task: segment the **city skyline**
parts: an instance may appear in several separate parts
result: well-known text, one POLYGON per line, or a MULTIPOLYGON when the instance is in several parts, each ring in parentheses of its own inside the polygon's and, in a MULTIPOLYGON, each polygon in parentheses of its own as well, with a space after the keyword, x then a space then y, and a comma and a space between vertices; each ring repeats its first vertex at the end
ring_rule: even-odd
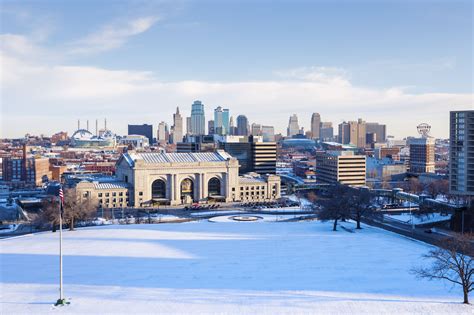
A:
POLYGON ((110 129, 119 134, 126 134, 127 124, 157 124, 162 120, 171 125, 176 106, 182 108, 183 117, 189 117, 191 103, 198 98, 205 104, 205 117, 212 117, 214 108, 221 106, 230 110, 232 116, 245 115, 251 123, 275 126, 275 132, 285 134, 289 115, 298 114, 299 125, 310 131, 311 113, 321 113, 321 120, 331 122, 336 126, 341 122, 361 118, 386 124, 390 135, 400 138, 416 135, 416 126, 424 121, 432 126, 432 136, 448 139, 449 110, 473 109, 472 72, 472 3, 467 1, 451 2, 394 2, 379 4, 362 1, 330 3, 322 2, 293 4, 284 2, 272 5, 272 14, 266 14, 266 3, 209 3, 184 2, 177 6, 170 3, 136 2, 98 3, 92 15, 81 2, 65 3, 44 1, 41 6, 34 2, 19 4, 7 1, 2 4, 1 56, 2 70, 1 82, 2 114, 0 137, 23 137, 26 133, 50 135, 59 131, 74 132, 76 119, 83 120, 108 117, 110 129))

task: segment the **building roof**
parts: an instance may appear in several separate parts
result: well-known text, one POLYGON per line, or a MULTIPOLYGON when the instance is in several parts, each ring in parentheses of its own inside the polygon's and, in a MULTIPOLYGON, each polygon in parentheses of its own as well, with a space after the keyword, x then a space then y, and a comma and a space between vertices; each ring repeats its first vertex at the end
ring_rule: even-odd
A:
POLYGON ((160 152, 162 153, 149 152, 143 153, 133 152, 125 153, 123 156, 129 165, 133 166, 135 161, 141 160, 148 164, 176 163, 184 163, 207 162, 220 162, 225 161, 233 157, 221 149, 216 152, 209 152, 187 153, 170 153, 160 152))
POLYGON ((239 177, 239 183, 242 184, 260 184, 265 183, 265 180, 261 178, 251 177, 239 177))
POLYGON ((124 182, 103 182, 101 183, 97 182, 93 182, 94 185, 96 189, 119 189, 128 188, 128 184, 124 182))

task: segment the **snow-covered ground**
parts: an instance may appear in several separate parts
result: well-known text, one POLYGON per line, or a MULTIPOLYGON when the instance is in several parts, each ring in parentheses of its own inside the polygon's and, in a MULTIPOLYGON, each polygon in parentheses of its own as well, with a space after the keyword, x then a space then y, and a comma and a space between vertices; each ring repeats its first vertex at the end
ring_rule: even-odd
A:
POLYGON ((191 216, 202 216, 215 215, 219 215, 233 213, 239 212, 239 210, 215 210, 217 211, 212 211, 194 212, 190 213, 191 216))
MULTIPOLYGON (((0 240, 1 284, 0 314, 68 314, 173 313, 267 314, 472 314, 473 307, 460 304, 462 291, 442 282, 432 282, 416 279, 408 270, 424 262, 420 256, 429 250, 430 246, 378 229, 364 226, 364 230, 350 233, 342 229, 336 232, 331 232, 331 223, 309 222, 287 223, 264 222, 259 224, 242 222, 228 224, 202 221, 177 224, 108 225, 64 232, 64 292, 71 304, 57 309, 52 305, 58 297, 58 233, 45 232, 22 238, 0 240)), ((352 223, 342 223, 350 228, 352 223)))
POLYGON ((305 215, 266 215, 250 213, 245 213, 237 215, 240 216, 256 217, 259 220, 251 221, 241 221, 235 220, 232 218, 237 216, 233 215, 229 216, 219 216, 209 219, 210 222, 214 222, 235 223, 248 223, 255 222, 253 223, 268 222, 275 222, 288 220, 291 219, 308 217, 305 215))
POLYGON ((247 209, 247 211, 252 212, 275 212, 273 213, 282 212, 305 212, 309 211, 309 208, 301 208, 300 206, 297 206, 293 207, 288 207, 276 208, 272 208, 252 209, 247 209))
POLYGON ((415 225, 443 221, 449 220, 451 216, 449 215, 444 215, 440 213, 435 213, 427 215, 421 216, 410 215, 410 213, 401 213, 403 214, 393 215, 383 215, 387 218, 390 218, 395 220, 409 224, 412 224, 412 220, 415 225))

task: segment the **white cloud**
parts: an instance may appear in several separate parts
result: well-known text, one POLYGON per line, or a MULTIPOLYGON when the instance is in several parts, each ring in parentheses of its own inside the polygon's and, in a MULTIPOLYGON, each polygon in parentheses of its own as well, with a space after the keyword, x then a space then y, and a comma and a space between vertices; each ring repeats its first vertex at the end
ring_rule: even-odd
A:
POLYGON ((97 32, 90 34, 83 38, 75 41, 69 44, 68 54, 88 54, 102 52, 114 49, 120 47, 131 37, 142 33, 150 29, 159 19, 157 16, 149 16, 147 17, 141 17, 104 26, 97 32))
POLYGON ((337 67, 330 67, 312 66, 310 67, 300 67, 291 69, 279 70, 274 72, 275 75, 283 79, 297 80, 317 82, 326 83, 331 83, 341 85, 350 85, 348 72, 345 69, 337 67))
MULTIPOLYGON (((388 133, 400 137, 415 134, 417 123, 428 122, 433 126, 432 133, 436 136, 446 137, 448 133, 448 112, 457 108, 473 108, 473 94, 433 93, 413 94, 400 87, 382 89, 355 86, 344 69, 328 67, 310 67, 278 71, 277 77, 262 81, 220 82, 200 81, 183 81, 167 82, 159 79, 149 72, 124 70, 120 71, 88 66, 75 66, 43 63, 28 55, 38 49, 25 38, 10 35, 2 37, 1 63, 2 67, 0 81, 2 125, 1 137, 21 136, 27 132, 49 134, 61 130, 74 131, 76 118, 91 119, 107 117, 111 128, 118 133, 126 133, 127 123, 157 123, 162 120, 170 121, 177 104, 187 114, 193 99, 203 100, 210 118, 214 107, 221 105, 229 108, 232 115, 245 114, 253 121, 274 126, 280 131, 284 131, 290 114, 297 113, 303 126, 308 127, 311 112, 320 112, 324 121, 333 121, 336 125, 342 120, 352 120, 361 117, 369 121, 377 121, 388 124, 388 133)), ((139 22, 121 35, 132 34, 146 29, 149 22, 139 22)))

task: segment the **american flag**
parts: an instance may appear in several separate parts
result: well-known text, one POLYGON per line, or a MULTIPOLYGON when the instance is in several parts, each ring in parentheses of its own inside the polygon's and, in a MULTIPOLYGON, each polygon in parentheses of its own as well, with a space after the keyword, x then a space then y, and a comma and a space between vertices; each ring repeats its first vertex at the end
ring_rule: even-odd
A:
POLYGON ((65 203, 64 202, 64 196, 62 188, 62 186, 60 186, 59 189, 59 197, 61 201, 61 204, 65 203))
POLYGON ((63 216, 64 211, 63 206, 64 200, 64 196, 62 187, 60 184, 59 189, 59 194, 58 194, 60 201, 61 216, 63 216))

